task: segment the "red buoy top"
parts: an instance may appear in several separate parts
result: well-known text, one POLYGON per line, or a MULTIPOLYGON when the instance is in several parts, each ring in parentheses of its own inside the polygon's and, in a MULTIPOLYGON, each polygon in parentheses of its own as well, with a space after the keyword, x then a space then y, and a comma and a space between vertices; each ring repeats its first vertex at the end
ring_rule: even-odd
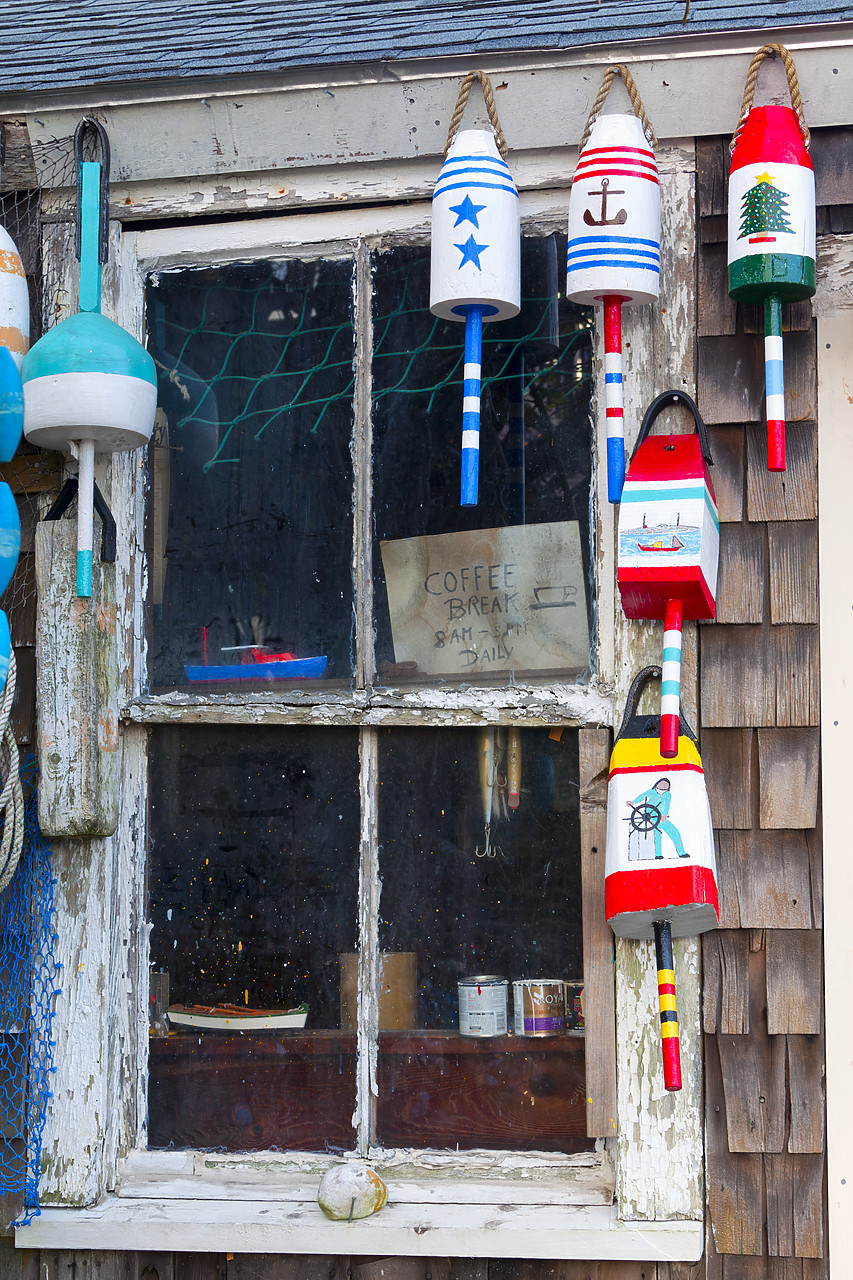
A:
POLYGON ((737 136, 732 157, 730 173, 746 165, 758 162, 799 165, 813 170, 811 157, 805 143, 798 119, 792 108, 781 105, 765 105, 751 108, 737 136))

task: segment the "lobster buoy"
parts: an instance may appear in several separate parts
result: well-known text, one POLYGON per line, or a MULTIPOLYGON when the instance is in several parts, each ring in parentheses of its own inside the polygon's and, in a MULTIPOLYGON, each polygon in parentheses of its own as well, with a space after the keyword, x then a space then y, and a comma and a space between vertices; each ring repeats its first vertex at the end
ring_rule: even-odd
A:
MULTIPOLYGON (((625 460, 621 310, 624 305, 646 305, 658 300, 660 276, 660 188, 651 127, 636 114, 599 115, 587 129, 588 137, 582 144, 570 194, 567 260, 567 296, 572 302, 603 305, 608 497, 611 502, 619 502, 625 475, 625 460)), ((628 84, 636 91, 627 68, 618 68, 628 84)), ((604 81, 612 80, 617 68, 610 69, 604 81)))
POLYGON ((683 392, 668 391, 655 398, 645 415, 624 484, 619 519, 617 578, 624 614, 631 619, 664 619, 660 752, 663 757, 673 757, 677 750, 680 704, 681 628, 684 620, 706 620, 714 618, 719 551, 719 519, 708 464, 712 464, 705 428, 694 401, 683 392), (683 405, 692 412, 698 433, 688 435, 650 436, 650 430, 659 413, 669 405, 683 405))
POLYGON ((80 276, 80 311, 48 331, 30 350, 23 364, 25 438, 37 446, 69 452, 78 460, 77 597, 91 596, 95 453, 132 450, 148 442, 153 430, 157 396, 156 370, 152 357, 132 335, 100 313, 102 263, 106 258, 107 193, 109 150, 103 127, 86 119, 78 128, 74 146, 78 156, 78 200, 80 276), (82 138, 89 127, 94 128, 103 151, 103 162, 82 161, 82 138))
POLYGON ((719 910, 712 822, 700 756, 694 735, 684 719, 680 717, 676 753, 670 760, 660 755, 658 717, 638 714, 639 699, 648 680, 662 675, 660 666, 645 667, 633 681, 610 761, 608 788, 605 875, 605 914, 616 936, 656 941, 660 1012, 665 1088, 670 1091, 681 1088, 680 1055, 671 938, 698 934, 717 927, 719 910))
POLYGON ((507 162, 499 152, 493 131, 474 129, 459 132, 451 141, 433 194, 432 215, 430 311, 441 318, 465 323, 461 496, 461 506, 477 506, 478 494, 482 322, 513 317, 520 311, 520 222, 518 192, 507 162))
POLYGON ((0 226, 0 345, 8 350, 19 372, 25 355, 29 347, 30 323, 29 295, 22 261, 14 241, 4 228, 0 226))
MULTIPOLYGON (((728 214, 728 291, 735 300, 765 305, 765 372, 768 470, 785 471, 785 418, 781 303, 805 299, 815 294, 815 183, 807 129, 801 113, 783 105, 752 106, 745 100, 740 123, 731 145, 728 214)), ((791 55, 781 45, 766 46, 755 55, 750 70, 772 52, 785 57, 793 100, 800 101, 791 55)))

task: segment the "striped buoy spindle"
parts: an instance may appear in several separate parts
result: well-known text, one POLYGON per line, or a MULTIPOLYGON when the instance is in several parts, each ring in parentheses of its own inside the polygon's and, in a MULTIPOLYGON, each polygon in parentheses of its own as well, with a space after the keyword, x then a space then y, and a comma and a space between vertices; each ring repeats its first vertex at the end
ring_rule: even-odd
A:
POLYGON ((661 719, 660 752, 664 758, 674 758, 678 752, 682 634, 683 614, 683 603, 679 598, 666 601, 664 624, 661 700, 661 719))
POLYGON ((679 1036, 672 945, 671 927, 667 920, 654 923, 663 1067, 665 1089, 670 1092, 679 1091, 682 1087, 679 1036))
POLYGON ((625 457, 623 377, 621 310, 624 297, 620 295, 604 297, 604 350, 606 431, 608 501, 615 503, 620 501, 625 477, 625 457))
POLYGON ((478 502, 479 452, 480 444, 481 358, 482 342, 483 307, 476 305, 466 307, 465 326, 463 401, 463 416, 460 502, 462 506, 475 506, 478 502))
POLYGON ((786 467, 784 385, 781 301, 777 295, 765 299, 765 363, 767 456, 768 470, 773 471, 784 471, 786 467))

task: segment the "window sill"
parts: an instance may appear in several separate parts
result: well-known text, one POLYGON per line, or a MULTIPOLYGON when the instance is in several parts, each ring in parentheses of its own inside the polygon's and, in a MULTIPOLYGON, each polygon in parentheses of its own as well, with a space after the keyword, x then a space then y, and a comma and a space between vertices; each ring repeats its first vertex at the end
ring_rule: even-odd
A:
POLYGON ((612 1201, 612 1173, 604 1157, 591 1154, 560 1162, 553 1157, 484 1157, 472 1170, 444 1167, 443 1159, 419 1161, 417 1152, 404 1165, 399 1158, 382 1170, 389 1187, 389 1202, 377 1215, 350 1223, 328 1221, 315 1202, 322 1160, 289 1161, 182 1153, 137 1153, 128 1159, 117 1193, 86 1209, 47 1208, 28 1226, 15 1231, 17 1248, 37 1248, 419 1256, 695 1261, 703 1254, 704 1230, 702 1221, 626 1222, 618 1220, 612 1201))

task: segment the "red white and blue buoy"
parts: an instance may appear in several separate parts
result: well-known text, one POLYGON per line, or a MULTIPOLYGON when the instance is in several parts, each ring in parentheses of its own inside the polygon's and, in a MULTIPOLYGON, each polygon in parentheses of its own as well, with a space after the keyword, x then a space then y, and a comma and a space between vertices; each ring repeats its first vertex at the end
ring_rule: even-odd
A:
MULTIPOLYGON (((624 413, 621 307, 646 305, 658 299, 660 284, 660 187, 650 125, 635 114, 609 114, 596 117, 581 148, 571 188, 568 225, 567 296, 571 302, 603 306, 608 501, 619 502, 625 475, 624 413)), ((643 110, 629 71, 621 66, 607 70, 601 91, 605 95, 617 70, 643 110)))
POLYGON ((460 131, 450 144, 433 194, 430 311, 439 317, 465 323, 461 492, 461 506, 477 506, 478 491, 482 323, 516 316, 520 309, 520 225, 518 192, 510 170, 490 130, 477 129, 460 131))

